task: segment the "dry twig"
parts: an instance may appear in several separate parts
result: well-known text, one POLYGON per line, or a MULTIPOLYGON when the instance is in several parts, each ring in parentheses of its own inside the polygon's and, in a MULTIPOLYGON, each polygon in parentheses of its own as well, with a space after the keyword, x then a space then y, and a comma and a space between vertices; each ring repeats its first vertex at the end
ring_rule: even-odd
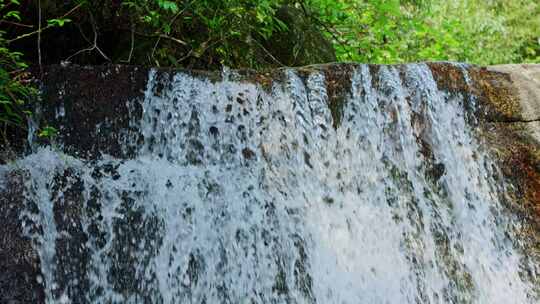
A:
POLYGON ((90 52, 94 50, 97 50, 100 55, 105 59, 108 61, 111 61, 98 46, 97 44, 97 40, 98 36, 96 27, 92 14, 90 14, 92 27, 94 35, 94 39, 92 45, 89 47, 78 51, 67 58, 63 61, 69 61, 71 58, 84 52, 90 52))

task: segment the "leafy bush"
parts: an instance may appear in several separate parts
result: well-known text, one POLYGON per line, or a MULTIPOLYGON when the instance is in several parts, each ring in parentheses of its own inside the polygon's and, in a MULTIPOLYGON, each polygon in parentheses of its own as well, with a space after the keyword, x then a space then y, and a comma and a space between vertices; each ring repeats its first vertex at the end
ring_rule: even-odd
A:
MULTIPOLYGON (((7 129, 10 127, 24 127, 24 117, 30 113, 26 109, 25 104, 35 96, 37 91, 33 87, 26 84, 27 73, 26 72, 27 65, 22 58, 23 54, 13 50, 8 47, 8 43, 5 37, 5 31, 0 29, 0 108, 2 111, 0 113, 0 132, 3 142, 7 142, 7 129)), ((16 9, 19 3, 13 0, 9 1, 0 0, 0 23, 16 22, 20 20, 19 12, 16 9)))
POLYGON ((286 29, 286 25, 275 17, 275 12, 281 6, 281 1, 269 0, 256 1, 244 0, 232 0, 228 1, 214 0, 169 1, 159 0, 150 1, 136 0, 123 0, 122 3, 125 13, 129 14, 135 32, 148 36, 157 37, 151 52, 152 64, 157 65, 177 66, 188 65, 186 60, 193 60, 206 61, 206 66, 221 64, 238 67, 255 67, 261 63, 258 59, 256 49, 261 47, 256 40, 270 38, 275 31, 286 29), (175 47, 180 48, 180 52, 170 50, 175 47))
MULTIPOLYGON (((26 130, 26 120, 33 113, 28 109, 32 108, 27 104, 38 99, 38 91, 35 86, 31 83, 31 76, 27 70, 28 65, 23 58, 24 54, 10 47, 10 43, 14 40, 21 38, 9 39, 6 38, 6 31, 0 29, 0 134, 2 143, 8 143, 8 130, 18 129, 22 129, 26 130)), ((21 23, 21 16, 19 10, 20 2, 17 0, 0 0, 0 25, 5 24, 12 24, 18 26, 31 27, 21 23)), ((38 135, 44 137, 50 137, 57 133, 55 129, 49 126, 44 126, 43 129, 39 130, 38 135)), ((48 27, 61 26, 70 19, 55 19, 49 21, 48 27)), ((29 36, 38 33, 39 30, 28 33, 29 36)))
POLYGON ((394 63, 433 60, 442 60, 461 61, 479 64, 496 64, 518 62, 538 62, 540 58, 540 5, 535 0, 492 0, 488 1, 442 0, 421 1, 377 0, 306 0, 300 3, 309 9, 314 18, 322 23, 329 39, 333 40, 339 60, 379 63, 394 63))
MULTIPOLYGON (((531 62, 540 62, 540 5, 538 1, 530 0, 501 0, 479 1, 453 0, 451 1, 433 1, 430 7, 430 11, 427 17, 434 31, 438 31, 439 36, 444 35, 448 36, 447 40, 453 38, 457 42, 454 49, 442 49, 437 56, 438 58, 482 64, 493 64, 531 62)), ((427 53, 425 58, 429 59, 431 54, 427 53)))

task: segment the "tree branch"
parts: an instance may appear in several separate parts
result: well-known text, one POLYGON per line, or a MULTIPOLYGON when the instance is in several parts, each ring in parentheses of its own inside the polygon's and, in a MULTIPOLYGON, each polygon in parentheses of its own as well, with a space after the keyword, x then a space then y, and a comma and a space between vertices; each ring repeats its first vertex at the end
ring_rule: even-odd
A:
POLYGON ((131 61, 132 56, 134 48, 134 42, 135 26, 132 20, 131 21, 131 42, 129 55, 127 60, 122 60, 122 62, 130 63, 131 61))
POLYGON ((260 43, 255 39, 251 39, 274 61, 282 67, 286 67, 287 66, 282 63, 276 58, 260 43))
POLYGON ((5 23, 21 27, 31 28, 35 27, 32 25, 24 24, 16 22, 4 20, 0 20, 0 24, 5 23))
MULTIPOLYGON (((47 26, 43 28, 39 28, 38 30, 28 33, 21 35, 9 40, 6 40, 6 44, 7 42, 8 44, 21 39, 26 38, 33 35, 38 34, 45 30, 54 26, 55 25, 48 24, 47 26)), ((65 14, 62 16, 55 19, 62 19, 68 16, 81 7, 83 3, 80 3, 65 14)))
POLYGON ((78 51, 67 58, 63 61, 69 61, 71 58, 84 52, 90 52, 94 50, 97 50, 103 58, 110 62, 111 61, 103 52, 98 46, 97 44, 97 40, 98 36, 96 27, 92 14, 90 14, 92 27, 94 34, 94 38, 92 46, 89 47, 78 51))
MULTIPOLYGON (((312 19, 321 26, 331 35, 333 39, 343 47, 346 49, 347 45, 341 41, 336 33, 334 33, 335 29, 333 29, 329 28, 326 24, 316 17, 309 13, 304 5, 304 4, 303 0, 300 3, 301 6, 305 16, 311 19, 312 19)), ((348 52, 347 55, 351 61, 353 59, 348 52)))
POLYGON ((41 4, 41 0, 38 0, 38 37, 37 41, 38 53, 38 61, 40 72, 40 77, 44 76, 43 75, 42 61, 41 50, 41 27, 42 19, 41 4))

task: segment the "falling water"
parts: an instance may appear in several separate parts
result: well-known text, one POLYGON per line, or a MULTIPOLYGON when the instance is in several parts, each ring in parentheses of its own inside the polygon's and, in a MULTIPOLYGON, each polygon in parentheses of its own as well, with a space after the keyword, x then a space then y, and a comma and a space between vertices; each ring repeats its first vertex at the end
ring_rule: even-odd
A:
POLYGON ((466 109, 475 99, 439 91, 428 67, 422 64, 400 67, 384 66, 374 69, 364 65, 356 66, 338 125, 329 110, 324 74, 314 71, 301 77, 295 70, 285 70, 283 80, 264 90, 260 85, 225 79, 216 83, 180 72, 160 78, 154 70, 150 74, 140 116, 133 115, 131 122, 140 138, 131 135, 123 147, 136 146, 138 155, 132 159, 118 159, 108 156, 90 162, 64 154, 46 146, 0 171, 21 170, 26 171, 24 226, 39 254, 47 303, 370 303, 534 303, 533 285, 521 271, 530 266, 516 244, 513 226, 517 225, 503 205, 506 189, 497 167, 473 132, 474 116, 466 109))

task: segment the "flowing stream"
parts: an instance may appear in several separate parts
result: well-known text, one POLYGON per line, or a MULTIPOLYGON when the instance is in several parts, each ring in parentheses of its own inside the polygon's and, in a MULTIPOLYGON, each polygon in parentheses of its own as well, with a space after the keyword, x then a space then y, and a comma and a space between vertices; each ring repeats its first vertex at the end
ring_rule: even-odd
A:
POLYGON ((58 152, 59 148, 39 147, 34 153, 0 169, 0 179, 11 170, 22 170, 27 177, 24 185, 25 209, 22 215, 25 233, 30 236, 42 262, 40 281, 45 287, 46 303, 192 303, 211 304, 306 303, 335 304, 384 303, 536 303, 535 286, 523 270, 536 266, 521 251, 515 232, 518 223, 505 207, 507 187, 496 165, 474 131, 474 98, 439 91, 427 65, 411 64, 403 67, 381 66, 375 69, 363 64, 355 68, 339 122, 335 123, 329 106, 324 74, 315 71, 301 77, 295 70, 285 70, 283 80, 266 89, 254 84, 226 79, 214 82, 180 72, 162 78, 151 70, 142 107, 142 117, 133 115, 131 124, 140 136, 125 136, 124 147, 137 147, 137 156, 132 159, 118 159, 106 155, 98 160, 84 160, 58 152))

